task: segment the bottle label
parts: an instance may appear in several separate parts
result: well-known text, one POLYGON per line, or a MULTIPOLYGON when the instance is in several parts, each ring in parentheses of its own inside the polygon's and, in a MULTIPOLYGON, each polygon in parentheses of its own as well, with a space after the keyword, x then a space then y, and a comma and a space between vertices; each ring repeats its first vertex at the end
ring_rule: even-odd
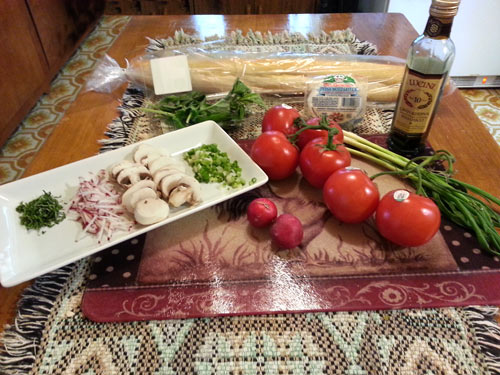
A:
POLYGON ((407 134, 424 134, 429 126, 431 119, 444 79, 444 75, 426 75, 407 68, 404 75, 398 100, 397 111, 393 123, 395 128, 407 134))
POLYGON ((451 22, 447 23, 443 23, 440 19, 436 17, 430 16, 426 25, 424 32, 424 34, 430 37, 449 37, 451 32, 452 24, 451 22))

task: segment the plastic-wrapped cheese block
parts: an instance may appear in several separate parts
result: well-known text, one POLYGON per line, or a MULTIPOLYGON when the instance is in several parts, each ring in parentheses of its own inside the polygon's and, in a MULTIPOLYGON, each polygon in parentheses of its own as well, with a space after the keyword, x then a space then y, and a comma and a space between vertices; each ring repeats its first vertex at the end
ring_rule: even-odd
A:
POLYGON ((317 78, 308 82, 305 98, 305 106, 308 112, 311 116, 318 117, 326 116, 327 118, 335 121, 341 125, 345 130, 352 130, 362 118, 366 107, 367 88, 366 79, 348 74, 337 74, 330 76, 317 78))

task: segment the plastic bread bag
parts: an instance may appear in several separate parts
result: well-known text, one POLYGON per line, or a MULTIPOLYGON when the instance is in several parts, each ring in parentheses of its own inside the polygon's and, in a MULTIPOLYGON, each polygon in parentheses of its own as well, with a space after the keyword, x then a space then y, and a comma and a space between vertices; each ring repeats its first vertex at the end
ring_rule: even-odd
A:
POLYGON ((106 54, 94 70, 93 72, 87 80, 84 90, 87 91, 93 91, 107 93, 111 93, 124 83, 129 81, 129 78, 126 73, 128 69, 121 67, 116 60, 112 59, 109 55, 106 54))
POLYGON ((125 59, 124 63, 125 67, 122 67, 116 60, 105 54, 102 59, 87 80, 84 91, 92 91, 109 94, 113 92, 125 83, 131 83, 145 91, 147 95, 153 95, 153 83, 150 62, 153 58, 161 57, 161 55, 156 56, 151 54, 140 56, 131 60, 132 64, 129 60, 125 59))
POLYGON ((356 76, 349 73, 344 74, 338 74, 320 77, 317 77, 307 82, 306 87, 304 108, 309 115, 313 117, 321 117, 326 116, 327 118, 335 121, 341 125, 343 129, 351 131, 355 129, 356 125, 360 123, 366 110, 368 86, 366 77, 360 76, 356 76))
MULTIPOLYGON (((306 83, 311 77, 341 74, 346 72, 366 77, 368 81, 368 101, 373 102, 395 102, 404 71, 404 60, 386 56, 340 55, 303 54, 287 53, 264 53, 225 51, 208 51, 190 48, 179 51, 170 51, 174 53, 187 53, 193 89, 207 94, 229 91, 237 76, 256 93, 304 94, 306 87, 306 83)), ((141 60, 136 70, 148 74, 148 67, 145 61, 141 60)))
POLYGON ((86 89, 104 92, 110 92, 126 80, 147 89, 153 89, 153 82, 150 63, 151 59, 182 54, 187 55, 192 86, 194 90, 208 94, 226 92, 230 90, 236 78, 239 78, 256 93, 285 94, 304 94, 307 81, 314 77, 348 73, 353 75, 366 77, 367 81, 367 101, 375 103, 392 103, 396 101, 405 66, 404 60, 389 56, 363 55, 334 55, 233 51, 207 50, 190 46, 174 49, 158 51, 132 59, 124 69, 107 56, 90 78, 86 89))

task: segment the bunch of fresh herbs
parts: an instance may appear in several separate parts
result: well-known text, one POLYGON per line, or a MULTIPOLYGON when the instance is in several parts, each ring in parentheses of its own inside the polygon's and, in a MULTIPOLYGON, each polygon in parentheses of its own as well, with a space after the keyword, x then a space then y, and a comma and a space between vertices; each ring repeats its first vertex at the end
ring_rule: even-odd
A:
POLYGON ((228 128, 236 125, 244 119, 248 113, 248 107, 253 104, 264 107, 264 104, 259 94, 254 93, 243 83, 237 78, 230 92, 223 98, 214 103, 209 103, 205 94, 195 91, 188 93, 177 95, 169 95, 164 97, 157 103, 147 108, 143 108, 143 111, 151 113, 178 128, 182 128, 194 124, 209 120, 213 120, 224 128, 228 128))

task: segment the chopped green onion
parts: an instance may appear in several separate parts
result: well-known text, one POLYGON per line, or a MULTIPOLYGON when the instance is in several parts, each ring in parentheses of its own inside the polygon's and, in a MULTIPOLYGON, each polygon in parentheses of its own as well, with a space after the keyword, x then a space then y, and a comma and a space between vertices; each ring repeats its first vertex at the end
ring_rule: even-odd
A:
POLYGON ((220 150, 216 144, 205 144, 197 148, 192 149, 184 154, 184 158, 191 167, 197 180, 202 183, 208 183, 215 182, 231 188, 238 188, 244 186, 245 182, 241 176, 241 168, 236 161, 231 161, 227 153, 220 150))

